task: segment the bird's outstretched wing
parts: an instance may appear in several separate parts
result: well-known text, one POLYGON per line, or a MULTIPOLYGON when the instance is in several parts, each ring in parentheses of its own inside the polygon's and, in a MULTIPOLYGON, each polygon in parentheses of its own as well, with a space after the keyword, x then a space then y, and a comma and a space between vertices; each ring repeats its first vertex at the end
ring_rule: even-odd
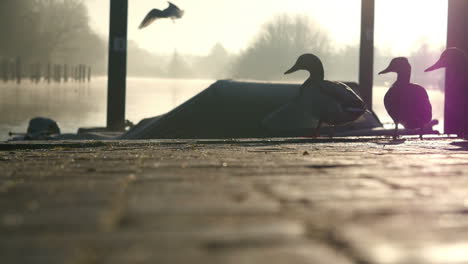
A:
POLYGON ((158 9, 152 9, 145 17, 141 23, 139 27, 139 29, 141 29, 148 26, 149 25, 157 19, 161 18, 165 18, 166 16, 164 12, 158 9))
POLYGON ((168 1, 169 6, 164 11, 168 17, 170 17, 173 19, 177 18, 181 18, 183 16, 184 12, 184 11, 179 8, 179 7, 172 3, 168 1))
POLYGON ((167 8, 172 8, 179 9, 177 6, 169 1, 168 0, 169 7, 167 8))

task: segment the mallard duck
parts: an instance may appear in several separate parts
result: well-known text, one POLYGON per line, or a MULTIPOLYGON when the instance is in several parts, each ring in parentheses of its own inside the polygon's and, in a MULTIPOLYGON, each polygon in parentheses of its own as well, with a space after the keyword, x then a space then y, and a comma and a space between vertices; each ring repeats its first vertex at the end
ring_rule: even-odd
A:
POLYGON ((424 71, 427 72, 442 68, 448 68, 449 70, 446 76, 444 120, 445 133, 450 134, 457 134, 461 137, 467 137, 468 126, 466 116, 465 116, 468 110, 468 106, 466 106, 468 99, 468 57, 464 51, 457 48, 452 47, 445 50, 441 55, 438 61, 433 65, 424 71))
POLYGON ((166 9, 162 10, 156 9, 152 9, 145 17, 141 23, 139 27, 139 29, 146 27, 156 20, 158 19, 165 18, 171 18, 173 21, 182 17, 184 13, 185 12, 177 7, 177 6, 170 2, 169 3, 168 1, 169 5, 166 9))
POLYGON ((380 72, 379 75, 391 72, 397 73, 397 79, 384 96, 384 104, 388 113, 395 123, 395 128, 393 136, 393 140, 398 137, 398 124, 402 124, 406 129, 420 129, 420 137, 422 140, 423 128, 429 124, 432 118, 432 107, 426 90, 421 86, 410 82, 411 72, 411 66, 406 57, 397 57, 392 60, 387 68, 380 72))
MULTIPOLYGON (((343 83, 324 80, 324 71, 322 62, 318 57, 312 54, 304 54, 299 57, 294 65, 283 74, 289 74, 301 70, 305 70, 309 72, 310 76, 302 85, 298 96, 293 99, 290 103, 284 106, 272 114, 268 119, 274 119, 275 116, 281 116, 283 120, 293 113, 297 115, 301 115, 300 119, 310 122, 317 121, 317 124, 311 136, 315 137, 319 136, 319 131, 323 122, 332 127, 336 125, 343 125, 354 121, 366 112, 365 103, 350 87, 343 83)), ((289 117, 293 119, 298 117, 289 117)))

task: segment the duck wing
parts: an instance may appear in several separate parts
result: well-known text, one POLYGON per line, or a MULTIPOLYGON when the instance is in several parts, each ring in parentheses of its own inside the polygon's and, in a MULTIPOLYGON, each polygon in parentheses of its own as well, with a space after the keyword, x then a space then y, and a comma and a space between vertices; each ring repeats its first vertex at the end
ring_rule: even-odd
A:
POLYGON ((311 129, 317 126, 318 120, 318 111, 310 111, 310 99, 317 98, 315 89, 311 89, 311 84, 307 81, 300 87, 300 93, 287 103, 281 106, 263 119, 262 124, 269 129, 278 131, 296 129, 305 129, 303 128, 311 129))
POLYGON ((334 101, 341 106, 344 111, 356 112, 360 112, 364 113, 366 108, 364 102, 360 96, 351 88, 347 85, 341 82, 323 81, 319 88, 321 93, 329 97, 334 101))
POLYGON ((396 86, 398 87, 392 86, 386 94, 384 98, 384 104, 387 111, 391 118, 396 122, 401 123, 404 127, 409 129, 420 128, 431 121, 432 117, 432 107, 427 92, 423 87, 416 84, 408 83, 404 87, 396 86))
POLYGON ((158 9, 152 9, 145 17, 141 23, 140 24, 139 29, 146 27, 152 23, 156 20, 162 18, 166 18, 167 16, 166 12, 164 11, 168 9, 166 9, 163 11, 162 11, 158 9))
POLYGON ((416 84, 410 84, 410 88, 406 96, 408 100, 407 104, 411 106, 412 110, 407 112, 409 112, 407 117, 403 119, 402 124, 407 128, 420 128, 430 122, 432 118, 432 108, 427 91, 423 87, 416 84))

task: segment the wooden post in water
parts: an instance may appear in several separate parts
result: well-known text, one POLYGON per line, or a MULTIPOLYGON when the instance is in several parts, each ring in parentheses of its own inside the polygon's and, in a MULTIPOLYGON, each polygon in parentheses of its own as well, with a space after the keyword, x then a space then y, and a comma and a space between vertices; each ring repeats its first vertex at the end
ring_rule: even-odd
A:
POLYGON ((79 64, 78 67, 78 81, 81 82, 83 81, 83 68, 82 64, 79 64))
POLYGON ((127 42, 127 31, 128 9, 128 0, 110 0, 110 17, 109 40, 108 83, 107 114, 107 129, 115 131, 123 131, 125 128, 125 107, 126 85, 127 42))
POLYGON ((39 83, 41 80, 42 72, 41 65, 38 61, 38 63, 36 63, 36 77, 35 75, 36 79, 36 83, 39 83))
POLYGON ((1 64, 2 69, 1 70, 2 74, 2 78, 4 82, 7 82, 8 80, 8 64, 6 59, 2 59, 2 66, 1 64))
POLYGON ((46 79, 47 83, 49 83, 50 85, 51 79, 51 64, 49 63, 47 64, 46 75, 46 79))
POLYGON ((55 64, 53 64, 53 82, 57 82, 57 65, 55 64))
POLYGON ((374 24, 375 4, 375 0, 361 0, 361 27, 360 50, 359 73, 359 81, 360 93, 368 108, 372 110, 372 97, 373 79, 374 43, 374 24))
POLYGON ((67 64, 64 64, 63 67, 63 72, 64 70, 63 74, 64 82, 66 82, 67 84, 69 77, 69 69, 67 64))
POLYGON ((85 82, 86 78, 86 67, 83 63, 81 66, 82 74, 82 80, 80 81, 85 82))
POLYGON ((15 75, 17 84, 20 84, 22 80, 22 68, 21 61, 20 57, 17 57, 16 60, 16 64, 15 75))
POLYGON ((11 60, 9 63, 10 78, 13 82, 16 78, 16 65, 14 60, 11 60))
POLYGON ((88 70, 87 79, 89 83, 91 80, 91 66, 88 66, 88 70))
POLYGON ((34 64, 30 64, 29 71, 29 77, 31 82, 35 81, 34 80, 34 64))

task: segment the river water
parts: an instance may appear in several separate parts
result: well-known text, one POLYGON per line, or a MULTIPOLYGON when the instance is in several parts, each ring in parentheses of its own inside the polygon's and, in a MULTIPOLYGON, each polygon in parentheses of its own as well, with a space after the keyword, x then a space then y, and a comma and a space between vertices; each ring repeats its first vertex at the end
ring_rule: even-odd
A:
MULTIPOLYGON (((107 79, 102 77, 93 79, 91 83, 80 84, 75 82, 56 84, 49 84, 43 83, 35 84, 25 81, 19 85, 15 83, 0 83, 0 140, 8 140, 8 132, 25 132, 30 118, 39 116, 52 118, 58 122, 63 133, 75 133, 79 127, 106 126, 106 113, 107 79)), ((161 79, 153 78, 135 78, 129 77, 127 81, 126 118, 135 123, 144 118, 160 115, 169 111, 203 90, 216 80, 161 79)), ((373 96, 374 104, 374 109, 382 122, 390 126, 391 121, 386 112, 383 105, 383 96, 388 88, 382 87, 375 87, 373 96)), ((443 93, 430 89, 429 94, 433 107, 433 116, 441 121, 443 116, 443 93)), ((440 124, 437 128, 443 127, 440 124)))

